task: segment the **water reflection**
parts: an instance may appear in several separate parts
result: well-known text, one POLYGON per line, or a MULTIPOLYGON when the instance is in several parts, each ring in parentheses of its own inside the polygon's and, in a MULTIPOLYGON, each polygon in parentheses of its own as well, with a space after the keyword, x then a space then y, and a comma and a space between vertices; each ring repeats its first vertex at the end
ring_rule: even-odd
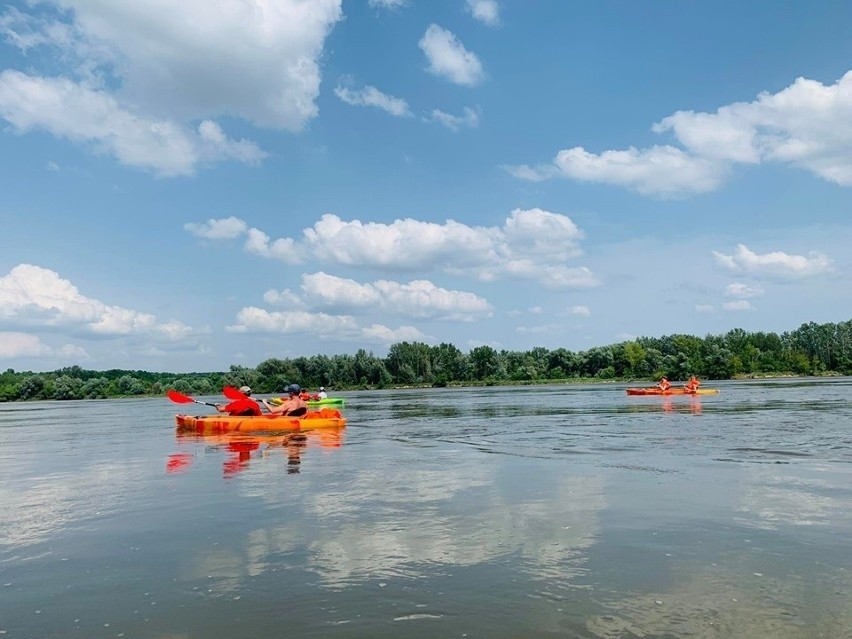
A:
POLYGON ((625 412, 632 413, 662 412, 669 413, 689 413, 695 415, 702 415, 702 401, 699 396, 691 395, 681 395, 679 396, 644 396, 630 397, 627 407, 625 412))
POLYGON ((852 636, 852 602, 847 595, 852 589, 852 573, 844 568, 830 565, 791 564, 782 557, 767 558, 760 553, 740 548, 720 555, 711 561, 701 564, 692 559, 668 560, 671 583, 667 587, 629 594, 613 592, 604 605, 606 613, 593 615, 585 622, 589 633, 601 639, 622 639, 626 637, 747 637, 751 639, 811 639, 815 637, 838 639, 852 636))
POLYGON ((492 389, 355 392, 347 402, 346 443, 341 432, 317 431, 299 435, 174 436, 173 407, 154 400, 0 406, 0 629, 11 637, 187 636, 214 639, 239 636, 480 636, 662 637, 843 638, 852 637, 852 402, 852 379, 824 384, 725 384, 719 396, 627 398, 622 385, 492 389))
MULTIPOLYGON (((280 453, 286 460, 288 474, 296 474, 300 472, 302 456, 307 449, 314 447, 328 450, 340 448, 343 444, 344 428, 325 428, 277 435, 259 433, 245 434, 237 433, 215 434, 204 434, 176 432, 176 440, 179 445, 202 444, 204 452, 222 454, 226 457, 222 463, 223 476, 228 479, 248 469, 252 460, 271 456, 280 453)), ((195 446, 195 452, 180 451, 170 454, 166 462, 166 472, 170 474, 188 471, 200 447, 195 446)))
POLYGON ((774 530, 788 525, 822 527, 841 525, 852 526, 852 473, 841 475, 828 472, 827 466, 817 465, 806 473, 801 470, 795 475, 764 467, 749 467, 748 472, 748 481, 744 482, 745 487, 736 510, 736 521, 745 525, 768 530, 774 530))

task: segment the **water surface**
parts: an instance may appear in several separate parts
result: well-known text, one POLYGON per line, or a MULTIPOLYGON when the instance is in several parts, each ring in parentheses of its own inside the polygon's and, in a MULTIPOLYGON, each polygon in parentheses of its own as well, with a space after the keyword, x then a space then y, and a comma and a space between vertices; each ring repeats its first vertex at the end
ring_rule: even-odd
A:
POLYGON ((852 626, 852 378, 713 383, 722 393, 703 397, 626 397, 623 385, 576 385, 510 388, 406 390, 344 393, 348 426, 343 431, 260 437, 178 437, 172 415, 185 408, 160 399, 0 404, 0 634, 8 638, 129 637, 160 639, 210 639, 244 637, 572 637, 613 639, 647 637, 849 638, 852 626))

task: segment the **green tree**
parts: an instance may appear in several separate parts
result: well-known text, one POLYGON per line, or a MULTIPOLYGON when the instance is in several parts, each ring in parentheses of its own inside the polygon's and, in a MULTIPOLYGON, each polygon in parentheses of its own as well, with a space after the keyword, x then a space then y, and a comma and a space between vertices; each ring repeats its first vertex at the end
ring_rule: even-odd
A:
POLYGON ((53 398, 59 400, 71 400, 83 398, 82 392, 83 380, 78 377, 73 377, 69 375, 61 375, 54 380, 53 394, 53 398))

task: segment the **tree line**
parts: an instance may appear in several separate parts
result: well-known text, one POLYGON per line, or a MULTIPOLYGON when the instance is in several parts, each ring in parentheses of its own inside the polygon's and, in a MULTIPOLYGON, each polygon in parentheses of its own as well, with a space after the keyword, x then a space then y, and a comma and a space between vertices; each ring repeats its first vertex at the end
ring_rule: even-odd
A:
POLYGON ((228 371, 180 374, 129 370, 92 371, 74 365, 45 373, 17 372, 10 368, 0 375, 0 401, 85 399, 161 395, 171 388, 187 394, 206 395, 219 394, 224 386, 250 385, 256 393, 277 393, 293 381, 313 391, 320 386, 335 390, 384 388, 399 386, 434 386, 600 380, 655 380, 664 375, 673 380, 683 380, 694 374, 700 378, 721 380, 753 375, 801 375, 852 374, 852 320, 839 323, 807 323, 790 332, 780 334, 734 329, 723 335, 698 337, 681 333, 657 338, 645 337, 577 352, 561 348, 550 350, 539 346, 528 351, 499 350, 483 344, 465 353, 448 342, 433 346, 417 342, 394 343, 383 358, 361 349, 354 354, 267 359, 253 368, 233 365, 228 371))

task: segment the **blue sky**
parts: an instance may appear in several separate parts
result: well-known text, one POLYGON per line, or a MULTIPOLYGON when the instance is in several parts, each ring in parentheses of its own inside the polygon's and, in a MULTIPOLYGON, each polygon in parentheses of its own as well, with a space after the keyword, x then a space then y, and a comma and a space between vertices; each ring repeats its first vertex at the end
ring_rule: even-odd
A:
POLYGON ((46 0, 36 3, 12 0, 0 14, 0 367, 45 371, 68 365, 169 371, 222 370, 233 364, 252 366, 268 358, 370 351, 382 356, 393 342, 413 341, 524 350, 538 346, 581 350, 643 336, 721 334, 733 328, 782 332, 809 321, 836 322, 852 319, 852 37, 852 4, 840 1, 805 3, 690 2, 463 0, 191 0, 46 0))

